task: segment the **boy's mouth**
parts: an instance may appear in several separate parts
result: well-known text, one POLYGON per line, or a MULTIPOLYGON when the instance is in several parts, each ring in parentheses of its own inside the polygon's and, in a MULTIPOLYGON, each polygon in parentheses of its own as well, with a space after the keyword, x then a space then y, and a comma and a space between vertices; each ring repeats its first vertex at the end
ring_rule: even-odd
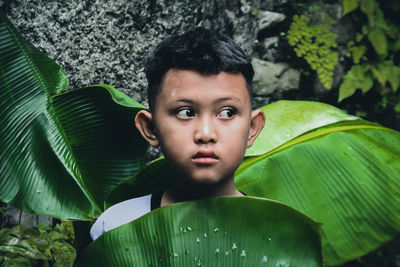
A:
POLYGON ((219 159, 217 155, 211 150, 199 150, 192 158, 192 159, 195 163, 206 164, 211 164, 217 162, 219 159))

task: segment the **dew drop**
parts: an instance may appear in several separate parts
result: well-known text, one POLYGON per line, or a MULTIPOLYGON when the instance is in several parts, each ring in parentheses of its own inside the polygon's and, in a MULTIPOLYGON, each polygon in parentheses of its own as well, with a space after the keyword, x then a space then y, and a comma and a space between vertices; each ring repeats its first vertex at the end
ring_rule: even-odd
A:
POLYGON ((219 228, 215 228, 214 231, 216 234, 219 230, 219 228))
POLYGON ((215 253, 219 254, 220 253, 220 249, 218 247, 215 251, 215 253))
POLYGON ((267 262, 268 260, 267 256, 265 254, 262 259, 262 262, 267 262))
POLYGON ((267 240, 270 241, 273 239, 270 237, 268 237, 267 240))
POLYGON ((190 254, 188 250, 185 250, 185 255, 189 255, 190 254))
POLYGON ((187 231, 188 230, 184 229, 183 232, 186 233, 187 231))
POLYGON ((204 232, 204 237, 207 238, 207 234, 205 233, 204 232))
POLYGON ((233 243, 232 250, 236 250, 237 248, 237 247, 236 243, 233 243))
POLYGON ((189 225, 187 228, 188 231, 192 231, 192 229, 189 225))
POLYGON ((41 191, 39 190, 36 191, 37 194, 41 194, 41 191))
POLYGON ((242 250, 240 257, 241 256, 242 257, 246 257, 246 253, 245 250, 242 250))
POLYGON ((183 227, 180 227, 180 231, 183 231, 183 227))
POLYGON ((200 239, 201 238, 197 237, 196 242, 199 243, 200 243, 200 239))
POLYGON ((175 253, 174 251, 173 256, 174 258, 178 257, 178 253, 175 253))
POLYGON ((229 252, 227 251, 226 250, 225 255, 229 255, 229 252))

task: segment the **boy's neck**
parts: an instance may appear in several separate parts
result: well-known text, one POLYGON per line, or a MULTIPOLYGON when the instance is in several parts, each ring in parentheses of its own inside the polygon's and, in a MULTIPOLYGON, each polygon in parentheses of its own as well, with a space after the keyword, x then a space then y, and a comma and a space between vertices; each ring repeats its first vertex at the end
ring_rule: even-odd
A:
POLYGON ((214 184, 210 185, 199 185, 183 186, 182 184, 174 185, 170 187, 164 192, 162 196, 160 205, 161 207, 169 205, 175 203, 185 201, 195 200, 215 197, 224 196, 243 196, 243 194, 235 188, 233 181, 225 184, 217 185, 214 184))

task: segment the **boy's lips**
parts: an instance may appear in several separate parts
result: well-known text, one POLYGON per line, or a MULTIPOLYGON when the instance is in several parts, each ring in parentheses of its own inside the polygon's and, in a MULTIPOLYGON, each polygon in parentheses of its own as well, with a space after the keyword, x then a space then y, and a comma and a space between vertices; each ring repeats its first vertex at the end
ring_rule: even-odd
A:
POLYGON ((217 155, 211 150, 199 150, 192 158, 192 159, 195 163, 206 164, 211 164, 217 162, 219 159, 217 155))

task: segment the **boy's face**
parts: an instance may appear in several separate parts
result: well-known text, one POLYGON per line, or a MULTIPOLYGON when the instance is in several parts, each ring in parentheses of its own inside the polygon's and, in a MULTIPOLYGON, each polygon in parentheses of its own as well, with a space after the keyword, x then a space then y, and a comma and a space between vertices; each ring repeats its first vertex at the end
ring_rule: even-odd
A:
POLYGON ((154 126, 153 135, 149 143, 154 146, 160 145, 167 161, 180 179, 186 182, 198 184, 214 184, 222 182, 233 177, 235 171, 242 161, 246 148, 252 144, 264 124, 264 116, 261 111, 251 112, 250 99, 245 80, 242 75, 223 72, 216 75, 203 75, 195 71, 171 69, 164 75, 161 85, 161 90, 155 100, 155 110, 153 115, 147 114, 154 126), (254 126, 253 118, 257 116, 262 118, 262 125, 254 126))

